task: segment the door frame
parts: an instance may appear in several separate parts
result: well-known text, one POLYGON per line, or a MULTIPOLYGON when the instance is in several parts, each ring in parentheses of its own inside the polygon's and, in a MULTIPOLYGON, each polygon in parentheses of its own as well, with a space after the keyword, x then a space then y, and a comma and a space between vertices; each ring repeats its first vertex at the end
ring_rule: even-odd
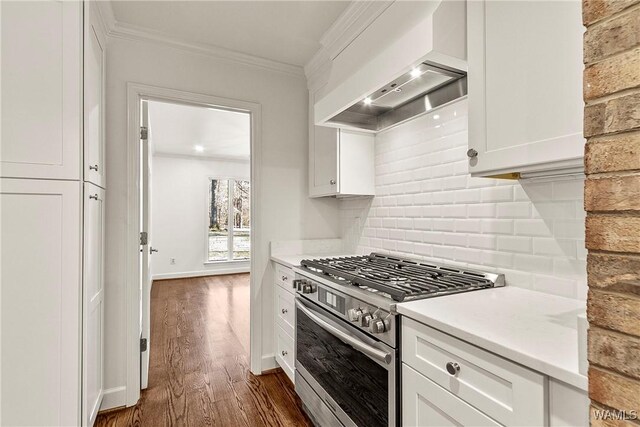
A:
POLYGON ((262 191, 261 184, 262 171, 261 164, 262 153, 261 146, 261 105, 258 103, 189 92, 129 82, 127 86, 127 232, 126 259, 126 405, 131 406, 136 404, 140 396, 140 361, 139 324, 140 315, 139 300, 139 239, 140 227, 139 223, 140 207, 139 193, 140 183, 139 133, 140 121, 140 102, 144 99, 248 112, 251 118, 250 169, 251 195, 251 224, 250 297, 250 371, 257 375, 261 373, 262 355, 262 336, 261 332, 262 306, 259 275, 259 262, 268 254, 263 254, 263 245, 260 237, 261 233, 260 203, 262 191))

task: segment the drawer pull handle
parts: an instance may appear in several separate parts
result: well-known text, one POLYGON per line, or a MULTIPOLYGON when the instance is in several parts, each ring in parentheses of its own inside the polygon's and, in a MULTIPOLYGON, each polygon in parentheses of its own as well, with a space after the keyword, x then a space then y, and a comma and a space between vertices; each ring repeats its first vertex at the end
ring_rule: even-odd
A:
POLYGON ((283 282, 284 281, 288 280, 288 277, 284 275, 282 277, 283 282))
POLYGON ((454 362, 448 362, 446 365, 446 369, 449 374, 453 376, 457 376, 457 375, 460 371, 460 366, 458 363, 454 362))
POLYGON ((287 355, 288 353, 287 351, 283 350, 281 353, 283 357, 287 355))
POLYGON ((93 170, 97 172, 99 170, 99 166, 97 164, 95 165, 91 165, 89 166, 89 170, 93 170))
POLYGON ((281 310, 282 314, 284 314, 288 313, 288 310, 284 308, 281 310))

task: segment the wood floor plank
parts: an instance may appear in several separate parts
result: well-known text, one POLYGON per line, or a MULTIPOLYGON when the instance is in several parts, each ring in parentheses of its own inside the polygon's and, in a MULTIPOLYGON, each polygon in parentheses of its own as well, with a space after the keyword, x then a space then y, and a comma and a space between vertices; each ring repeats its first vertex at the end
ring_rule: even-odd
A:
POLYGON ((149 426, 212 426, 216 427, 239 426, 253 427, 262 426, 286 427, 311 426, 291 383, 282 371, 254 377, 249 370, 249 274, 155 281, 151 291, 151 321, 149 385, 142 393, 140 401, 133 407, 100 414, 95 425, 100 427, 149 426))

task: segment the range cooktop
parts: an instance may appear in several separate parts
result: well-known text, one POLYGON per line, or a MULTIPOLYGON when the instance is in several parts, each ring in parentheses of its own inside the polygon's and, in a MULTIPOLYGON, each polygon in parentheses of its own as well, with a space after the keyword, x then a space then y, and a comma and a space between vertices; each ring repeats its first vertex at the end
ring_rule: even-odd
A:
POLYGON ((305 260, 301 261, 301 267, 309 272, 347 286, 355 286, 399 302, 488 288, 504 286, 504 275, 478 271, 375 253, 368 255, 305 260))

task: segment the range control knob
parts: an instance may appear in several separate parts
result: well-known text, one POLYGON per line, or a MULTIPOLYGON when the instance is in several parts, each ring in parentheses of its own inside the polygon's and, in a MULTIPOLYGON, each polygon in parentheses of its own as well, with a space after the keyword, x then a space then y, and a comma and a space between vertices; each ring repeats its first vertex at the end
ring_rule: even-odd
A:
POLYGON ((369 326, 369 331, 374 334, 382 333, 385 332, 385 323, 382 319, 378 318, 373 318, 370 323, 369 326))
POLYGON ((294 284, 297 291, 302 292, 303 287, 307 281, 300 279, 294 281, 294 284))
POLYGON ((353 308, 348 310, 348 317, 351 322, 357 322, 362 314, 362 309, 358 308, 353 308))
POLYGON ((302 286, 302 293, 305 294, 309 294, 314 292, 315 290, 315 288, 313 284, 305 283, 302 286))
POLYGON ((363 311, 360 317, 361 325, 363 327, 368 327, 373 318, 371 314, 369 312, 365 311, 363 311))

